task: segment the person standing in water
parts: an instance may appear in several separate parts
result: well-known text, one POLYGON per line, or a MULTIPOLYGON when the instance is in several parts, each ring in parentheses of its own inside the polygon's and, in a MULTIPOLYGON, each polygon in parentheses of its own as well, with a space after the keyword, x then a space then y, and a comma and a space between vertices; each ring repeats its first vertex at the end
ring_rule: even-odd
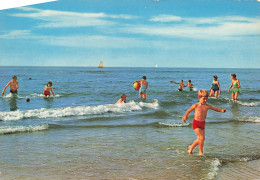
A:
POLYGON ((236 78, 236 74, 231 74, 231 77, 232 81, 230 86, 228 90, 229 93, 231 88, 232 101, 233 100, 234 101, 238 100, 239 90, 240 87, 241 89, 240 81, 236 78))
POLYGON ((55 95, 53 89, 56 89, 54 87, 50 87, 52 86, 52 82, 50 80, 45 87, 44 90, 43 94, 46 96, 50 96, 51 95, 50 92, 51 91, 54 97, 55 95))
POLYGON ((139 90, 140 99, 141 98, 147 99, 146 98, 147 96, 146 91, 148 88, 148 82, 146 80, 146 76, 143 76, 143 80, 139 80, 132 82, 135 83, 136 82, 141 84, 141 86, 139 90))
POLYGON ((179 85, 178 91, 182 91, 183 87, 185 87, 184 83, 183 85, 183 80, 180 81, 180 83, 177 83, 172 80, 171 79, 170 83, 180 84, 179 85))
POLYGON ((212 109, 213 110, 218 112, 222 112, 222 113, 226 112, 226 109, 221 109, 208 104, 207 103, 208 98, 208 94, 207 90, 203 89, 204 90, 199 90, 198 95, 199 102, 195 104, 194 104, 188 109, 183 117, 182 121, 185 122, 188 118, 189 114, 194 110, 195 112, 193 121, 192 125, 193 129, 197 135, 197 139, 189 146, 188 147, 188 153, 192 154, 193 150, 196 146, 199 146, 199 155, 203 155, 203 151, 205 136, 205 123, 207 115, 208 110, 212 109))
POLYGON ((4 89, 2 93, 3 96, 4 94, 6 89, 10 84, 10 93, 14 94, 18 94, 18 91, 17 91, 19 87, 19 84, 17 80, 17 76, 14 75, 12 80, 8 82, 4 89))
POLYGON ((188 86, 188 91, 193 91, 193 83, 192 85, 191 80, 188 81, 188 82, 184 87, 188 86))
POLYGON ((215 93, 215 98, 217 99, 219 94, 221 93, 220 86, 218 79, 219 78, 215 75, 214 77, 213 75, 212 87, 211 85, 210 91, 210 95, 211 97, 214 96, 215 93))

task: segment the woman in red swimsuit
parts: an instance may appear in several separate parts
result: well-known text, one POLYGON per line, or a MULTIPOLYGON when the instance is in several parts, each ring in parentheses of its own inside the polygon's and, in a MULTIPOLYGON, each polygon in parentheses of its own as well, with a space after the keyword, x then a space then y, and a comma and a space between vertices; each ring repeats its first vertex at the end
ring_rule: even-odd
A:
POLYGON ((51 95, 50 92, 51 91, 54 97, 55 95, 53 89, 55 88, 50 86, 52 86, 52 82, 50 80, 45 87, 44 90, 43 94, 46 96, 50 96, 51 95))

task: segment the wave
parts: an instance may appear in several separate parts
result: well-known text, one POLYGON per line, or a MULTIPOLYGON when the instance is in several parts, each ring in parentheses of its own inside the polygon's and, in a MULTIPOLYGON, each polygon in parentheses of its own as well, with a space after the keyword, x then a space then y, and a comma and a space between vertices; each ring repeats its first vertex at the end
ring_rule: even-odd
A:
POLYGON ((160 122, 158 123, 159 127, 186 127, 191 125, 191 123, 166 123, 160 122))
POLYGON ((131 124, 127 123, 119 124, 103 124, 85 125, 80 125, 72 124, 74 125, 62 124, 49 124, 49 128, 52 129, 61 129, 65 128, 66 129, 80 128, 84 129, 87 128, 116 128, 121 127, 119 128, 126 127, 152 127, 157 128, 174 127, 185 127, 190 126, 190 123, 171 123, 155 122, 151 122, 153 123, 149 123, 131 124))
POLYGON ((248 117, 245 119, 240 120, 238 121, 249 122, 256 123, 260 123, 260 117, 248 117))
MULTIPOLYGON (((209 157, 214 159, 213 160, 211 164, 211 169, 206 179, 215 179, 217 177, 219 169, 224 165, 230 164, 230 163, 234 165, 234 164, 248 162, 260 159, 260 156, 257 152, 256 154, 250 155, 242 155, 230 156, 225 158, 225 157, 220 158, 221 156, 217 158, 215 157, 209 157)), ((243 164, 243 169, 245 168, 245 164, 243 164)), ((242 176, 237 176, 240 177, 242 176)))
MULTIPOLYGON (((243 102, 240 100, 236 101, 233 103, 235 103, 239 104, 243 106, 252 107, 259 106, 260 104, 260 102, 259 101, 249 102, 243 102)), ((219 100, 226 103, 229 102, 233 102, 232 100, 233 99, 225 98, 219 98, 219 100)))
POLYGON ((46 130, 50 127, 49 126, 48 124, 44 124, 40 125, 36 125, 22 126, 1 126, 0 129, 0 134, 9 134, 21 132, 30 132, 39 131, 46 130))
POLYGON ((19 111, 5 112, 0 112, 0 119, 4 121, 13 120, 17 120, 31 118, 55 118, 59 117, 78 116, 93 115, 100 114, 109 113, 107 112, 118 113, 135 111, 139 111, 145 108, 154 109, 158 109, 159 105, 157 100, 154 100, 156 101, 150 103, 142 102, 137 103, 133 101, 129 102, 130 103, 118 104, 110 104, 94 106, 79 106, 50 109, 42 108, 43 109, 38 109, 23 111, 17 110, 19 111))
POLYGON ((243 106, 253 107, 258 106, 260 105, 260 102, 245 102, 237 101, 235 102, 243 106))

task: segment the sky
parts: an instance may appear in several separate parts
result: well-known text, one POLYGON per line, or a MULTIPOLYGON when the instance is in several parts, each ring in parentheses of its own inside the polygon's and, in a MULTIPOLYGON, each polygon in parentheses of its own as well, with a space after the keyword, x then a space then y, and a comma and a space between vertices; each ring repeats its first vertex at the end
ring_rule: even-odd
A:
POLYGON ((154 67, 157 63, 158 67, 186 67, 219 68, 260 68, 260 0, 131 0, 59 0, 51 2, 9 9, 0 10, 0 66, 78 66, 97 67, 100 61, 104 61, 104 67, 154 67))

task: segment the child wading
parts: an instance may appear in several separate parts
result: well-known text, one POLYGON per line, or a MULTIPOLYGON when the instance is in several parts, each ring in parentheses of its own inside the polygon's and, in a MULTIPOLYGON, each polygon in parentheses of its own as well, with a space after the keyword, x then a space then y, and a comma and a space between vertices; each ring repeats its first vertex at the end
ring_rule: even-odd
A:
POLYGON ((221 109, 207 104, 208 97, 208 93, 207 91, 203 89, 198 92, 198 96, 199 102, 195 104, 192 105, 187 111, 183 118, 183 122, 186 122, 187 119, 189 114, 194 110, 195 110, 195 113, 193 122, 192 126, 194 130, 197 135, 197 139, 189 146, 188 147, 188 151, 191 155, 193 150, 198 144, 199 146, 199 155, 203 155, 203 149, 205 137, 205 122, 207 115, 208 110, 211 109, 218 112, 226 112, 226 109, 221 109))

